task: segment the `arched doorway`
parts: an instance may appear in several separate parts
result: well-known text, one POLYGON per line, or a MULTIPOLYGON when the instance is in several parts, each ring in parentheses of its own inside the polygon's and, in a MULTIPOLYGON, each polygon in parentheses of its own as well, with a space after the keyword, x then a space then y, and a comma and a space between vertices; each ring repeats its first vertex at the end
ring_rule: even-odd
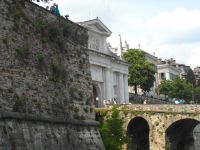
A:
POLYGON ((100 90, 98 86, 98 85, 93 83, 93 100, 95 107, 98 107, 96 108, 100 107, 100 105, 101 101, 100 103, 101 98, 100 94, 100 90))
POLYGON ((140 117, 136 117, 132 119, 129 123, 127 128, 127 132, 129 139, 130 137, 129 144, 127 146, 128 150, 147 150, 151 149, 149 147, 149 127, 148 123, 144 118, 140 117))
POLYGON ((198 121, 194 119, 182 119, 175 122, 167 128, 165 136, 166 146, 166 150, 195 150, 194 140, 193 133, 194 128, 199 124, 199 121, 198 121))

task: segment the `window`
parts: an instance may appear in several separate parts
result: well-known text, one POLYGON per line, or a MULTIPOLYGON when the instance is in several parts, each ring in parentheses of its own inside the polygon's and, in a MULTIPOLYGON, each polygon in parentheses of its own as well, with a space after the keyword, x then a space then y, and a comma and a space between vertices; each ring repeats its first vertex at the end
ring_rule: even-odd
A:
POLYGON ((160 77, 161 79, 165 79, 166 77, 165 78, 165 73, 160 73, 160 77))

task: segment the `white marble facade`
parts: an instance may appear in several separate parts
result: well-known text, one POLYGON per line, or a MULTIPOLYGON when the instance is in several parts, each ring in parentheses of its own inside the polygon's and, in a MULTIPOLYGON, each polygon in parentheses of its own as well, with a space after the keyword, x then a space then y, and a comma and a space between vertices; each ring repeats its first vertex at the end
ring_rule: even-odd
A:
POLYGON ((87 28, 89 37, 88 42, 89 54, 90 66, 91 74, 93 82, 93 87, 94 99, 96 107, 103 107, 105 102, 113 102, 113 99, 117 104, 129 103, 128 86, 128 64, 119 57, 109 50, 107 42, 107 37, 111 36, 111 31, 97 18, 92 20, 81 22, 79 24, 87 28))

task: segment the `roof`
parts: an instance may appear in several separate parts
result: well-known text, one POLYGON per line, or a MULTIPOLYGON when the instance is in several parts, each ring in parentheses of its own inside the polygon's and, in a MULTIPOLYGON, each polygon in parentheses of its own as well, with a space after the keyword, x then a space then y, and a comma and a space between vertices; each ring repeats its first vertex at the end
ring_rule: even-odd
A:
POLYGON ((106 34, 104 35, 109 36, 113 33, 107 28, 109 27, 106 27, 106 25, 102 23, 102 22, 98 17, 95 19, 90 20, 86 21, 80 22, 77 23, 89 29, 90 30, 91 30, 95 31, 97 30, 94 30, 94 25, 98 31, 96 32, 100 32, 102 34, 106 34))
POLYGON ((160 70, 158 69, 162 69, 166 68, 171 69, 175 71, 180 73, 180 70, 177 68, 169 64, 160 64, 162 65, 157 65, 157 69, 160 70))

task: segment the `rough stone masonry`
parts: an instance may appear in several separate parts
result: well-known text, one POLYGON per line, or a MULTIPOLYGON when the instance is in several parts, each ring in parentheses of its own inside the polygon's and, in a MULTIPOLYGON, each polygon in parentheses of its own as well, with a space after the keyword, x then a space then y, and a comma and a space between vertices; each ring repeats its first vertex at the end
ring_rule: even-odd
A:
POLYGON ((104 149, 104 147, 98 129, 98 123, 94 119, 94 115, 92 92, 92 86, 89 66, 88 51, 86 50, 88 37, 86 29, 72 22, 61 17, 58 17, 46 10, 26 0, 0 0, 0 150, 89 150, 104 149))

